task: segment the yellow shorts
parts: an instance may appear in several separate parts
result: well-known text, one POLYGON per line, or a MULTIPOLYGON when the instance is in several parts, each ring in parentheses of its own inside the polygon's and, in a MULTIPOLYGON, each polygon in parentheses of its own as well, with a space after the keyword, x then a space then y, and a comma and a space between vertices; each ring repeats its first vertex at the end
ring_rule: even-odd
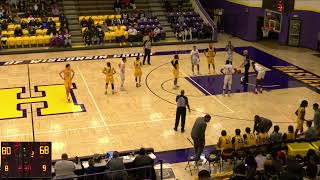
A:
POLYGON ((107 76, 106 79, 106 83, 109 84, 109 83, 113 84, 114 83, 114 79, 113 76, 107 76))
POLYGON ((174 78, 177 78, 175 79, 179 78, 179 71, 175 69, 174 68, 173 73, 174 78))
POLYGON ((64 82, 64 86, 69 89, 71 89, 72 85, 72 82, 69 80, 65 80, 64 82))
POLYGON ((135 70, 134 75, 136 77, 141 77, 142 75, 142 71, 140 70, 135 70))
POLYGON ((301 130, 303 129, 303 121, 301 120, 297 120, 297 124, 296 129, 301 130))
POLYGON ((208 64, 214 64, 214 58, 212 57, 208 57, 207 60, 208 60, 208 64))

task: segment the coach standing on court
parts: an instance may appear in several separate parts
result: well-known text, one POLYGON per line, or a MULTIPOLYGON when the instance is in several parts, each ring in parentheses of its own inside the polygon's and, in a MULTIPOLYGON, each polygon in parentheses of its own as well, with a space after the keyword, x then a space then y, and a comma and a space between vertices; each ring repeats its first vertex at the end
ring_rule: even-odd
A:
POLYGON ((180 118, 181 116, 181 131, 182 133, 186 130, 184 130, 185 126, 186 112, 186 106, 188 109, 190 113, 190 108, 189 104, 188 99, 185 95, 184 97, 185 91, 183 90, 181 90, 181 94, 176 97, 177 107, 176 114, 176 118, 174 130, 177 131, 177 129, 179 125, 180 118))
POLYGON ((146 58, 148 58, 147 61, 150 66, 151 64, 150 65, 150 60, 151 50, 152 44, 151 40, 152 41, 149 35, 150 34, 146 34, 143 38, 144 55, 143 64, 144 66, 146 58))
POLYGON ((269 119, 255 115, 254 120, 254 128, 253 133, 256 132, 265 132, 267 133, 270 129, 272 126, 272 121, 269 119))
POLYGON ((205 143, 205 133, 208 121, 209 123, 211 119, 211 116, 207 114, 203 117, 198 117, 195 122, 192 129, 191 136, 193 140, 193 143, 195 151, 195 160, 197 163, 200 159, 200 157, 204 149, 205 143))

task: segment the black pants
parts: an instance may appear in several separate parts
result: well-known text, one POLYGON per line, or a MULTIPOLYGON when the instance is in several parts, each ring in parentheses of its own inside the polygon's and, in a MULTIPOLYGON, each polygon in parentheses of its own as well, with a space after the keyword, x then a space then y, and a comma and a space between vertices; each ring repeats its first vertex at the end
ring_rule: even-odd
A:
POLYGON ((144 65, 145 63, 146 58, 148 58, 147 61, 149 65, 150 63, 150 61, 151 49, 147 49, 145 48, 144 56, 143 63, 144 65))
POLYGON ((177 129, 179 125, 180 118, 181 116, 181 130, 184 130, 185 125, 186 113, 186 107, 177 107, 176 114, 175 129, 177 129))
POLYGON ((194 145, 195 155, 195 159, 196 161, 200 160, 200 157, 204 149, 205 144, 205 140, 201 138, 193 137, 192 137, 194 145))
POLYGON ((245 69, 243 82, 248 83, 249 75, 249 71, 250 65, 245 65, 245 69))

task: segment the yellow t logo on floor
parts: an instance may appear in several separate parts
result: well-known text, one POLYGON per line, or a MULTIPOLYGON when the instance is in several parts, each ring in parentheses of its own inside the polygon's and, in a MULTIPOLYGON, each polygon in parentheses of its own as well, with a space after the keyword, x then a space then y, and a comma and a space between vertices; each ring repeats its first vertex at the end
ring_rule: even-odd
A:
POLYGON ((33 111, 37 110, 36 111, 37 116, 43 116, 63 114, 82 112, 87 112, 83 104, 78 104, 76 98, 72 89, 76 89, 76 85, 74 83, 70 93, 72 98, 72 102, 68 103, 66 98, 65 87, 61 83, 56 85, 47 85, 35 86, 30 96, 28 91, 27 92, 25 87, 10 88, 0 89, 0 97, 1 101, 0 106, 0 120, 8 119, 25 118, 30 115, 27 109, 30 109, 30 105, 34 104, 33 107, 33 111))

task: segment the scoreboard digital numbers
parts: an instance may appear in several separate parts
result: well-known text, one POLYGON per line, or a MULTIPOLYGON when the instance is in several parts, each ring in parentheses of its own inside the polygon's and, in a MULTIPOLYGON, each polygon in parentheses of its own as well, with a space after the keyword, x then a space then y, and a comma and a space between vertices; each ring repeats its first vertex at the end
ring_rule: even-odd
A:
POLYGON ((52 161, 51 150, 51 142, 1 142, 1 178, 51 178, 51 165, 52 161))

